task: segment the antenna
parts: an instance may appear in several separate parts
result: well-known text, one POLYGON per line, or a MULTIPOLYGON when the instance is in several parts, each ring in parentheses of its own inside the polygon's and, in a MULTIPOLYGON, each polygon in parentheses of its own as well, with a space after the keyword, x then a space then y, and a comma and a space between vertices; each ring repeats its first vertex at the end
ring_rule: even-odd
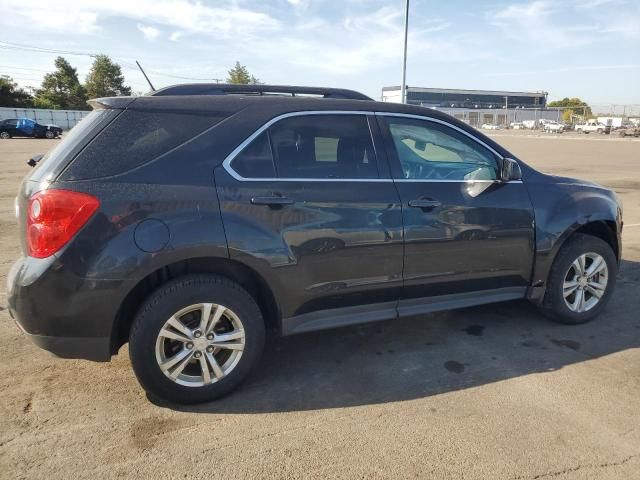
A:
POLYGON ((139 62, 137 60, 135 61, 140 70, 148 83, 149 84, 152 91, 155 92, 156 90, 146 74, 139 62))

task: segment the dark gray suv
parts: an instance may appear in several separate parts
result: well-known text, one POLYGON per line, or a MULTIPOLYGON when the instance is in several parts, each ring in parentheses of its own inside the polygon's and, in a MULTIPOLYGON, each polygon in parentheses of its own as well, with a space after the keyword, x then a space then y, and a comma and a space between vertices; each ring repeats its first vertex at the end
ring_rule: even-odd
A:
POLYGON ((376 102, 349 90, 272 86, 183 85, 163 89, 150 96, 91 100, 94 109, 23 181, 17 201, 23 255, 14 265, 8 278, 10 313, 36 344, 60 356, 107 361, 127 342, 136 375, 147 392, 171 401, 189 403, 211 400, 234 389, 259 361, 267 329, 285 335, 514 299, 529 298, 551 317, 565 323, 582 323, 600 313, 612 295, 621 249, 622 211, 614 193, 590 182, 547 175, 532 169, 482 133, 443 113, 420 107, 376 102))

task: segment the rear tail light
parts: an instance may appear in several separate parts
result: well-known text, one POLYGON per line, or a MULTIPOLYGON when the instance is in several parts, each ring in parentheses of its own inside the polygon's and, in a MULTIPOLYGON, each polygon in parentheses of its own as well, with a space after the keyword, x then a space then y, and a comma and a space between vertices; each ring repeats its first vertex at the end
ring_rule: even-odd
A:
POLYGON ((37 193, 30 198, 27 215, 27 244, 29 256, 40 258, 44 258, 53 254, 62 248, 79 230, 83 226, 99 207, 99 200, 93 196, 83 193, 65 190, 46 190, 37 193))

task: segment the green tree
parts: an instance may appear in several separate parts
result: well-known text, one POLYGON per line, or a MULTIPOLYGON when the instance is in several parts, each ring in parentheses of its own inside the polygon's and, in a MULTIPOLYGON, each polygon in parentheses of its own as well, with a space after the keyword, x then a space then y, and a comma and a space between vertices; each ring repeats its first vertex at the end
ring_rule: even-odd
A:
POLYGON ((581 108, 565 109, 563 112, 563 121, 570 122, 575 115, 588 118, 593 115, 591 109, 587 103, 576 97, 572 98, 565 97, 561 100, 551 102, 546 105, 549 107, 579 107, 581 108))
POLYGON ((38 108, 63 109, 87 109, 85 90, 79 82, 76 69, 71 66, 67 60, 62 57, 57 57, 54 62, 56 69, 54 72, 46 74, 43 80, 41 88, 37 91, 34 100, 34 106, 38 108))
POLYGON ((112 61, 107 55, 97 55, 93 63, 90 71, 86 79, 85 88, 89 98, 95 98, 115 96, 126 96, 131 95, 131 87, 125 85, 123 75, 120 66, 112 61))
POLYGON ((240 64, 240 62, 236 62, 234 67, 228 71, 228 77, 226 81, 231 84, 258 84, 262 82, 251 74, 250 74, 246 67, 240 64))
POLYGON ((0 75, 0 107, 33 107, 33 98, 29 93, 18 87, 18 86, 10 76, 0 75))

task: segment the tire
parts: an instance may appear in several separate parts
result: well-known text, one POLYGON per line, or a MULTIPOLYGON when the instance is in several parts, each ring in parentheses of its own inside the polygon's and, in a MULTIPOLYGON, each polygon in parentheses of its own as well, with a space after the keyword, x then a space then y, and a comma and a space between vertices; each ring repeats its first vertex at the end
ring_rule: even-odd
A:
POLYGON ((604 131, 601 129, 597 129, 597 133, 600 134, 602 134, 604 131))
MULTIPOLYGON (((574 234, 561 248, 554 261, 548 278, 547 287, 542 307, 544 313, 556 322, 567 324, 579 324, 584 323, 594 318, 603 310, 614 292, 617 269, 617 262, 615 254, 609 244, 599 238, 590 235, 574 234), (565 299, 564 292, 565 280, 576 278, 573 264, 578 258, 587 253, 586 271, 596 262, 589 263, 589 255, 596 257, 600 256, 606 265, 606 286, 602 289, 604 292, 595 304, 583 311, 573 310, 568 304, 576 300, 579 291, 565 299)), ((584 304, 587 308, 592 298, 597 298, 585 289, 583 294, 585 299, 584 304)), ((601 273, 597 274, 602 281, 601 273)))
POLYGON ((9 139, 11 138, 11 134, 9 132, 3 131, 1 132, 0 133, 0 139, 9 139))
POLYGON ((237 284, 225 278, 212 275, 188 275, 171 281, 161 287, 147 299, 137 313, 132 326, 129 341, 129 349, 132 365, 139 382, 148 394, 170 402, 192 404, 210 401, 229 393, 243 381, 260 359, 265 339, 265 327, 261 312, 253 297, 237 284), (218 332, 218 326, 232 325, 230 332, 241 332, 242 338, 225 343, 221 339, 216 345, 227 345, 244 342, 242 350, 221 347, 216 354, 204 334, 195 339, 202 316, 201 306, 186 313, 181 313, 199 304, 212 304, 210 319, 212 327, 210 336, 220 340, 226 331, 218 332), (177 331, 166 323, 172 318, 178 318, 190 333, 191 344, 160 335, 161 330, 175 335, 177 331), (186 363, 181 360, 172 368, 161 369, 160 364, 167 365, 180 355, 187 354, 186 363), (227 308, 216 323, 217 308, 220 304, 227 308), (216 358, 217 371, 209 361, 210 357, 216 358), (173 356, 163 358, 168 349, 172 349, 173 356), (209 384, 205 380, 205 368, 210 374, 209 384), (179 374, 175 374, 184 362, 185 366, 179 374), (175 380, 169 375, 178 375, 175 380))
POLYGON ((46 130, 44 135, 46 139, 54 139, 56 135, 55 134, 54 132, 50 130, 46 130))

